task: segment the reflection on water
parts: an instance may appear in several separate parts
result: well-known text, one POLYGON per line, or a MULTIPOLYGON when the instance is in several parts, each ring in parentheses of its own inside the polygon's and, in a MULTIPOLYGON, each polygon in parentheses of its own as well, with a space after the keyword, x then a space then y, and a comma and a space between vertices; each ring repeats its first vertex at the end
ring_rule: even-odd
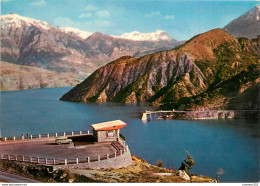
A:
POLYGON ((218 170, 223 169, 225 174, 219 175, 219 179, 223 182, 254 182, 259 181, 259 122, 252 120, 218 119, 220 120, 195 120, 191 121, 175 120, 156 120, 153 116, 151 121, 141 122, 139 112, 146 110, 152 110, 145 104, 126 104, 104 103, 74 103, 57 100, 71 88, 67 87, 66 88, 40 89, 22 91, 6 92, 1 92, 1 105, 0 126, 3 136, 18 136, 27 132, 31 134, 55 132, 87 130, 91 130, 90 124, 112 120, 121 119, 129 125, 120 131, 126 138, 132 154, 139 156, 151 163, 155 164, 158 160, 162 160, 165 167, 178 169, 182 160, 186 157, 185 150, 187 150, 194 159, 196 163, 191 172, 215 177, 218 170))

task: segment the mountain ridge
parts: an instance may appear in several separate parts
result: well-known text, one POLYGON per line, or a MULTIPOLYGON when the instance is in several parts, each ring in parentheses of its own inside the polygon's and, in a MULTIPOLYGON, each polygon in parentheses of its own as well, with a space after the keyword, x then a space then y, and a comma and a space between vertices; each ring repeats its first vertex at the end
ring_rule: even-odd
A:
MULTIPOLYGON (((124 33, 119 36, 110 36, 121 39, 126 39, 138 41, 152 41, 169 40, 173 40, 178 41, 173 38, 166 32, 161 30, 156 30, 158 31, 147 33, 142 33, 138 31, 134 31, 129 33, 124 33)), ((4 24, 10 26, 14 26, 18 27, 22 24, 31 24, 37 27, 39 26, 44 29, 49 29, 52 27, 51 24, 46 21, 37 20, 32 18, 26 17, 16 14, 11 13, 11 14, 2 15, 1 18, 4 24)), ((72 27, 56 27, 58 28, 62 31, 66 33, 73 33, 77 35, 83 39, 86 39, 94 33, 82 30, 72 27)))
POLYGON ((157 31, 149 33, 141 33, 137 31, 134 31, 129 33, 125 33, 120 36, 117 37, 119 37, 127 39, 130 39, 140 41, 151 41, 168 40, 175 40, 171 37, 170 37, 168 33, 164 31, 160 30, 157 30, 157 31))
MULTIPOLYGON (((130 103, 133 102, 149 102, 163 104, 177 105, 181 107, 179 101, 183 98, 191 98, 204 93, 223 82, 237 75, 250 66, 257 63, 259 59, 259 48, 260 38, 253 41, 242 39, 238 39, 222 30, 223 29, 214 29, 205 33, 197 35, 182 45, 174 49, 147 55, 138 58, 132 57, 126 57, 120 58, 115 61, 108 64, 95 71, 91 76, 73 89, 61 97, 61 100, 80 102, 105 102, 110 101, 130 103)), ((214 108, 222 108, 226 107, 227 103, 223 103, 222 98, 215 102, 214 108)), ((227 102, 232 98, 228 97, 227 102)))
POLYGON ((10 14, 1 16, 1 56, 3 61, 18 65, 23 65, 36 67, 52 71, 56 73, 73 73, 78 80, 84 79, 98 68, 113 60, 125 55, 135 55, 139 56, 156 51, 173 48, 181 43, 177 41, 160 42, 150 41, 135 41, 127 39, 118 38, 104 34, 98 33, 93 34, 86 39, 84 39, 77 33, 69 31, 64 32, 61 28, 51 26, 48 22, 36 20, 17 15, 18 14, 10 14), (94 36, 99 34, 99 38, 94 36))
POLYGON ((93 33, 86 31, 81 30, 76 28, 70 27, 60 27, 60 29, 66 33, 70 34, 71 33, 75 34, 83 39, 86 39, 93 34, 93 33))

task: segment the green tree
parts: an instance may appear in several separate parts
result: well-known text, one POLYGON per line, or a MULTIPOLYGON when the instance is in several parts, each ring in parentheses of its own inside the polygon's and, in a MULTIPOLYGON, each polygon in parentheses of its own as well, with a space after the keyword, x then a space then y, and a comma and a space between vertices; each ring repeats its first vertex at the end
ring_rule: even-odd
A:
POLYGON ((190 176, 191 176, 190 169, 195 165, 195 161, 193 159, 189 154, 186 150, 186 152, 187 158, 183 160, 185 161, 183 162, 182 162, 180 167, 179 170, 185 170, 186 173, 190 176))

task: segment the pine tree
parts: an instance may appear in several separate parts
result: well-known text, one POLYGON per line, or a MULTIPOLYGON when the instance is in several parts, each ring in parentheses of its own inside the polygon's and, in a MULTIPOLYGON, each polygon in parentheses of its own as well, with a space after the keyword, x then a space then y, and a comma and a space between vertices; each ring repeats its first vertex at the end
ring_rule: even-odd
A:
POLYGON ((191 176, 190 169, 195 165, 195 161, 193 159, 186 150, 187 159, 184 159, 184 162, 182 162, 180 167, 179 170, 185 170, 186 173, 190 176, 191 176))

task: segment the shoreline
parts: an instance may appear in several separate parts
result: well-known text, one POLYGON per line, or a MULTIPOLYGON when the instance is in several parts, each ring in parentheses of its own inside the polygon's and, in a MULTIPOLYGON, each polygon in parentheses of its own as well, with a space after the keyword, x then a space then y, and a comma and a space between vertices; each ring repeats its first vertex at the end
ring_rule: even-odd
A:
POLYGON ((192 120, 211 119, 260 119, 260 112, 257 110, 215 110, 185 111, 177 111, 173 110, 175 111, 149 111, 142 113, 141 114, 141 119, 143 120, 147 120, 147 115, 150 115, 150 119, 152 114, 160 113, 160 116, 156 119, 168 119, 187 120, 192 120), (161 113, 165 113, 162 116, 161 113))

